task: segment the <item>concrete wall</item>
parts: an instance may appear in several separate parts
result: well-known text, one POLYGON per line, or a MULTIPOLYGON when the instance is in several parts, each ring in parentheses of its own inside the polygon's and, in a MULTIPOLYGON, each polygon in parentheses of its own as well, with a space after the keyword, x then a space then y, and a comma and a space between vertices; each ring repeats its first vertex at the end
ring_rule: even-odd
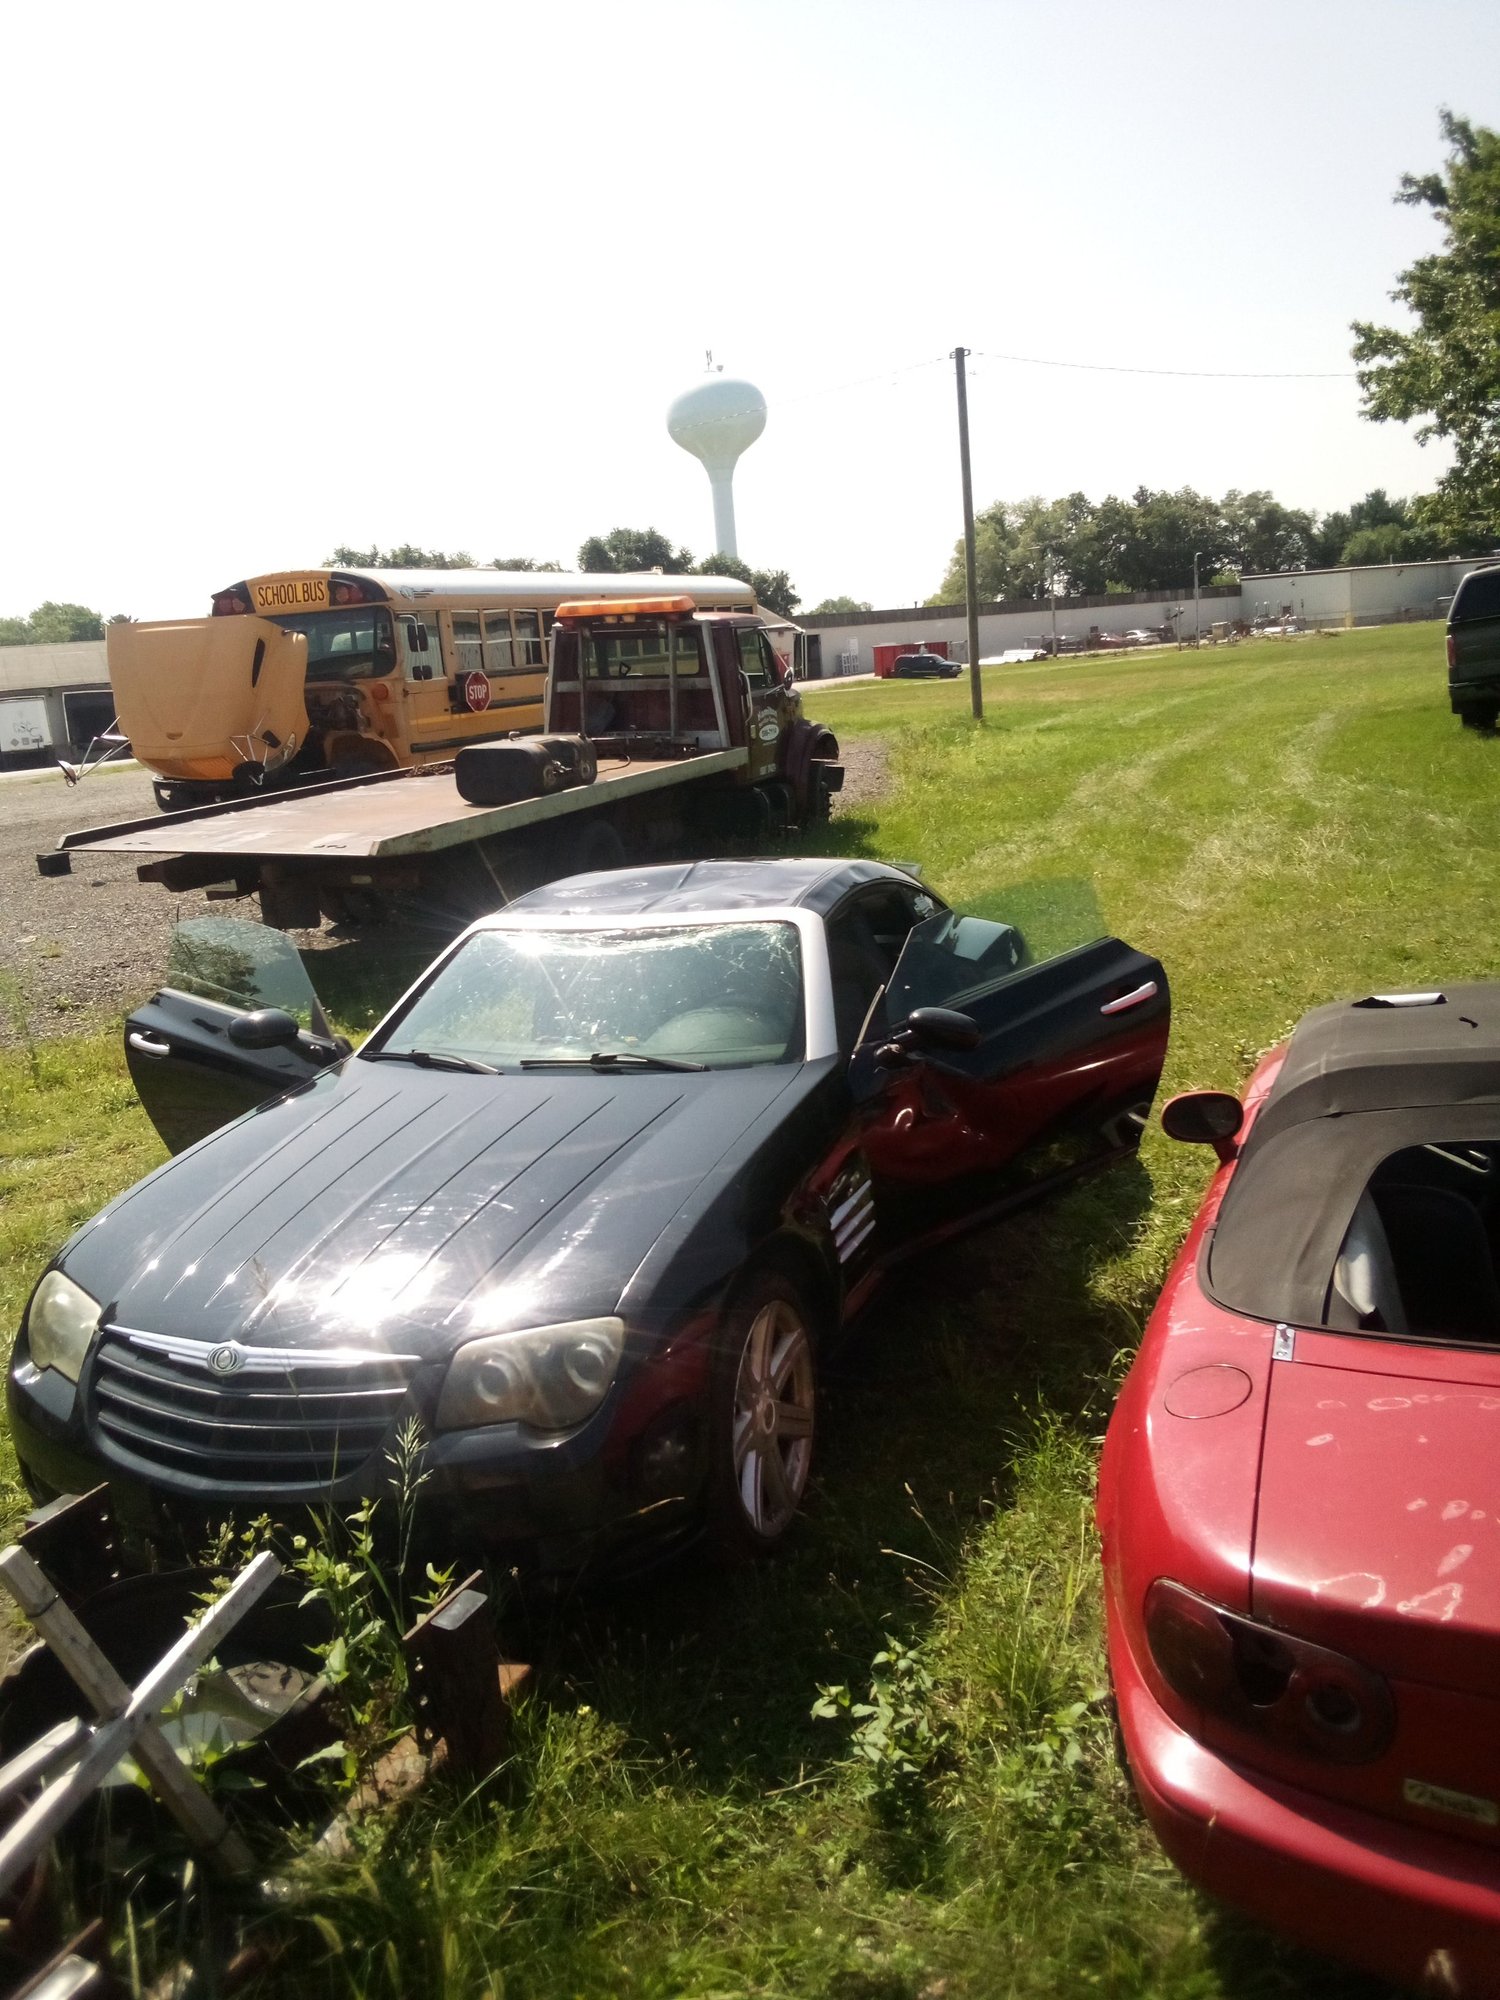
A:
MULTIPOLYGON (((1204 634, 1218 620, 1275 620, 1286 606, 1306 621, 1345 625, 1442 616, 1461 577, 1500 559, 1494 555, 1471 559, 1245 575, 1239 585, 1201 589, 1201 623, 1204 634)), ((966 622, 962 605, 892 609, 829 617, 805 616, 799 622, 822 635, 823 677, 872 672, 874 645, 947 639, 951 657, 967 659, 966 622)), ((1188 639, 1195 629, 1191 582, 1172 595, 1137 594, 1074 599, 1057 605, 1058 636, 1086 639, 1093 629, 1106 634, 1161 626, 1180 610, 1179 632, 1188 639)), ((981 658, 1044 642, 1053 631, 1049 605, 1014 601, 980 607, 979 630, 981 658)))
POLYGON ((1372 623, 1404 618, 1442 617, 1459 581, 1472 570, 1495 562, 1489 557, 1267 574, 1248 574, 1241 579, 1242 616, 1252 621, 1258 617, 1275 617, 1285 604, 1308 621, 1372 623))
MULTIPOLYGON (((966 614, 961 606, 902 609, 799 619, 806 628, 822 634, 823 678, 874 671, 874 646, 893 642, 916 650, 920 641, 948 641, 950 657, 967 660, 966 614)), ((1056 624, 1059 637, 1086 640, 1092 631, 1115 633, 1163 625, 1174 612, 1181 614, 1179 629, 1186 638, 1194 630, 1191 587, 1186 593, 1168 596, 1147 594, 1113 595, 1058 602, 1056 624)), ((981 607, 978 621, 981 658, 1044 643, 1054 629, 1049 604, 1015 601, 981 607)), ((1238 588, 1204 588, 1202 592, 1202 627, 1206 634, 1213 620, 1238 617, 1240 596, 1238 588)))

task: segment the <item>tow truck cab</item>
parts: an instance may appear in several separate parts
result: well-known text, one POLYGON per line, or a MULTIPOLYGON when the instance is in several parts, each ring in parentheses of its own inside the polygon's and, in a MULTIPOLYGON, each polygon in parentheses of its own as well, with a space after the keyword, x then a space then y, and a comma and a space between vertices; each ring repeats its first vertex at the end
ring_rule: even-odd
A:
POLYGON ((627 757, 659 759, 744 748, 747 759, 734 776, 751 818, 766 825, 800 823, 827 815, 829 795, 843 785, 837 743, 829 730, 806 720, 793 671, 778 656, 765 623, 756 615, 700 609, 693 595, 679 594, 650 599, 563 603, 558 609, 547 695, 546 732, 589 737, 601 759, 627 757))

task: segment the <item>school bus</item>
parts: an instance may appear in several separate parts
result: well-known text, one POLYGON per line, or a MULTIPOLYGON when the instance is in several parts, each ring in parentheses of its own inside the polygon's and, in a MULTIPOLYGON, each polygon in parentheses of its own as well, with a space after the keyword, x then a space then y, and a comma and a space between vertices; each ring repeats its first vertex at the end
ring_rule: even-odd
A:
POLYGON ((724 578, 542 572, 311 569, 252 577, 215 593, 209 618, 111 626, 106 650, 119 723, 137 758, 157 774, 157 805, 169 812, 273 787, 448 761, 469 743, 541 727, 552 617, 562 602, 648 597, 686 590, 707 610, 755 610, 751 586, 724 578))

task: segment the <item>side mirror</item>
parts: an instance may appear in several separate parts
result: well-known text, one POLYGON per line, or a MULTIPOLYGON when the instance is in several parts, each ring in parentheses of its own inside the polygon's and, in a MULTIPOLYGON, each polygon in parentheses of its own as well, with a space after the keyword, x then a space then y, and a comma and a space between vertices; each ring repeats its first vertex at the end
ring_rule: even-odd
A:
POLYGON ((876 1051, 876 1061, 883 1066, 895 1067, 927 1052, 940 1050, 954 1052, 969 1051, 978 1046, 982 1038, 978 1024, 968 1015, 944 1007, 924 1006, 912 1010, 903 1026, 897 1029, 889 1041, 876 1051))
POLYGON ((1228 1092, 1202 1090, 1179 1094, 1168 1101, 1161 1111, 1161 1126, 1168 1136, 1181 1142, 1212 1145, 1220 1161, 1232 1161, 1239 1153, 1236 1137, 1243 1123, 1244 1109, 1239 1098, 1228 1092))
POLYGON ((959 1011, 937 1006, 926 1006, 913 1009, 905 1025, 917 1047, 956 1051, 968 1051, 977 1047, 981 1039, 981 1029, 971 1017, 959 1011))
POLYGON ((301 1033, 299 1024, 292 1015, 279 1008, 268 1007, 254 1010, 240 1015, 230 1022, 227 1032, 229 1040, 238 1048, 256 1050, 296 1045, 301 1033))

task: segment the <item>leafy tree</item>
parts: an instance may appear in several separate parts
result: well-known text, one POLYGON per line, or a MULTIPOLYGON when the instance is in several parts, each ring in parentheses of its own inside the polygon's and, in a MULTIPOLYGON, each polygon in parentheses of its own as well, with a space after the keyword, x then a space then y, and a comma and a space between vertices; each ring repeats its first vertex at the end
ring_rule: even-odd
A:
POLYGON ((560 572, 563 566, 555 561, 540 561, 527 557, 519 558, 495 558, 489 566, 498 571, 515 572, 560 572))
POLYGON ((741 560, 719 551, 696 564, 687 548, 674 548, 668 539, 653 528, 639 530, 616 528, 604 537, 589 537, 578 550, 578 568, 587 573, 648 572, 656 568, 673 575, 695 574, 733 577, 753 587, 758 604, 780 616, 791 617, 800 601, 786 570, 755 570, 741 560))
POLYGON ((857 600, 845 594, 824 599, 811 609, 810 616, 848 614, 871 611, 875 608, 869 601, 857 600))
POLYGON ((695 574, 731 577, 750 585, 761 608, 783 617, 792 617, 800 601, 786 570, 771 571, 754 569, 738 558, 721 551, 706 558, 695 567, 695 574))
POLYGON ((132 614, 117 613, 111 615, 105 622, 106 628, 135 622, 132 614))
POLYGON ((411 544, 405 544, 383 551, 374 546, 368 549, 357 549, 341 545, 325 561, 325 565, 347 569, 430 569, 434 570, 469 569, 479 566, 468 552, 460 551, 450 555, 440 551, 428 551, 411 544))
MULTIPOLYGON (((1453 544, 1429 516, 1424 503, 1391 498, 1377 488, 1346 510, 1320 519, 1310 511, 1287 507, 1267 491, 1230 491, 1218 501, 1185 487, 1173 493, 1141 487, 1126 501, 1112 494, 1096 504, 1079 492, 1057 501, 997 502, 976 517, 976 568, 981 597, 1043 600, 1054 587, 1060 595, 1100 595, 1132 591, 1182 592, 1189 586, 1197 554, 1200 580, 1233 583, 1243 573, 1287 572, 1331 564, 1412 560, 1441 555, 1453 544)), ((961 601, 965 587, 962 543, 958 543, 934 605, 961 601)))
POLYGON ((641 530, 616 527, 603 537, 594 536, 587 539, 578 550, 578 569, 588 573, 641 573, 659 569, 670 574, 685 574, 693 568, 693 559, 688 549, 674 549, 669 539, 651 527, 641 530))
POLYGON ((1374 489, 1347 510, 1332 512, 1317 524, 1309 557, 1314 566, 1411 561, 1438 558, 1452 548, 1452 538, 1428 517, 1423 502, 1389 497, 1383 489, 1374 489))
POLYGON ((1239 573, 1298 570, 1309 566, 1318 532, 1315 517, 1309 511, 1287 508, 1266 491, 1243 493, 1231 489, 1222 502, 1223 523, 1233 550, 1226 566, 1239 573))
POLYGON ((104 637, 103 621, 98 613, 82 605, 48 600, 36 608, 28 619, 31 643, 66 643, 82 640, 95 640, 104 637))
MULTIPOLYGON (((1084 582, 1075 570, 1098 511, 1082 492, 1053 502, 1034 496, 1015 502, 998 501, 976 516, 976 582, 981 599, 1044 599, 1054 588, 1060 593, 1103 588, 1102 583, 1084 582)), ((964 550, 960 539, 933 604, 961 601, 965 590, 964 550)))
POLYGON ((49 643, 66 643, 104 638, 106 624, 133 622, 125 614, 115 614, 106 621, 89 608, 78 604, 48 601, 37 607, 27 619, 11 617, 0 618, 0 646, 49 643))
POLYGON ((1374 422, 1427 418, 1416 433, 1422 443, 1436 436, 1452 441, 1456 461, 1419 509, 1427 525, 1444 531, 1453 543, 1472 546, 1492 540, 1500 526, 1500 134, 1443 111, 1440 128, 1450 150, 1443 173, 1402 177, 1396 201, 1430 209, 1444 227, 1445 248, 1418 260, 1402 273, 1391 297, 1411 310, 1418 324, 1408 332, 1357 320, 1353 352, 1364 402, 1362 414, 1374 422))

